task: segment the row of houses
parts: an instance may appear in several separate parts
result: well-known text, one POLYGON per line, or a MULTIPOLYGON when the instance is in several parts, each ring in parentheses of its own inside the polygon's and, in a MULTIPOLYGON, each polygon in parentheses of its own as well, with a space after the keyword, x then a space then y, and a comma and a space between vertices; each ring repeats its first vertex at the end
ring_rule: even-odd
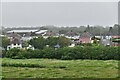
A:
MULTIPOLYGON (((71 30, 72 31, 70 31, 65 34, 54 33, 54 32, 47 30, 39 30, 35 29, 37 30, 13 30, 7 31, 6 35, 10 40, 10 45, 7 46, 7 50, 11 49, 12 48, 16 48, 14 47, 18 48, 22 48, 22 42, 25 41, 31 40, 32 38, 36 38, 40 36, 44 37, 42 38, 47 38, 51 36, 55 37, 64 36, 67 38, 69 38, 73 44, 70 45, 70 47, 74 47, 76 43, 93 43, 92 37, 93 37, 89 32, 85 31, 80 35, 79 35, 71 30)), ((120 37, 116 35, 112 36, 114 35, 105 36, 95 35, 97 36, 93 36, 100 39, 100 44, 101 44, 105 46, 109 45, 110 46, 118 46, 118 43, 116 42, 112 42, 111 39, 114 38, 120 38, 120 37)), ((31 45, 30 44, 27 48, 33 49, 35 48, 31 45)))

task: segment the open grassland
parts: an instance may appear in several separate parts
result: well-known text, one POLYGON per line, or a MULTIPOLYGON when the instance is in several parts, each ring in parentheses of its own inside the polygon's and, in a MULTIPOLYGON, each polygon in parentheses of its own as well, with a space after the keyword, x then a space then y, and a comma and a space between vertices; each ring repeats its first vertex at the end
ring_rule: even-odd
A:
POLYGON ((3 58, 2 61, 2 77, 5 78, 117 78, 118 76, 118 61, 116 60, 64 60, 48 59, 15 59, 3 58))

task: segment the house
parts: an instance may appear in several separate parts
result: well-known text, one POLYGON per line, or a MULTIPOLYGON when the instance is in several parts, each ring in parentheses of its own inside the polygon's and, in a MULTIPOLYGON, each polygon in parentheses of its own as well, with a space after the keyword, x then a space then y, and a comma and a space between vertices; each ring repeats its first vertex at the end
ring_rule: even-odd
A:
POLYGON ((34 33, 37 35, 41 35, 42 36, 46 34, 48 30, 41 30, 34 33))
POLYGON ((112 36, 111 40, 112 42, 112 46, 120 46, 120 36, 112 36))
POLYGON ((101 44, 105 46, 110 46, 111 45, 111 41, 108 39, 101 39, 101 44))
POLYGON ((80 37, 79 42, 82 43, 91 43, 91 36, 89 32, 84 31, 84 32, 80 37))
POLYGON ((10 36, 9 34, 10 40, 10 45, 7 46, 7 50, 11 49, 12 48, 22 48, 22 43, 21 36, 18 34, 13 32, 10 36))
POLYGON ((105 46, 120 46, 119 41, 120 43, 120 36, 103 36, 101 39, 101 44, 105 46))
POLYGON ((79 37, 77 33, 72 31, 72 30, 68 32, 65 34, 66 39, 67 38, 75 40, 73 39, 79 39, 79 37))
POLYGON ((96 43, 96 44, 100 43, 101 37, 97 36, 93 36, 91 39, 91 43, 96 43))
POLYGON ((54 37, 58 37, 56 33, 51 31, 46 31, 46 32, 43 36, 43 38, 54 37))
POLYGON ((75 32, 73 32, 72 30, 68 32, 64 35, 70 37, 76 36, 79 35, 75 32))
POLYGON ((68 47, 76 46, 74 44, 80 43, 79 42, 79 35, 75 32, 71 30, 72 31, 68 31, 65 35, 65 37, 71 40, 72 45, 68 47))

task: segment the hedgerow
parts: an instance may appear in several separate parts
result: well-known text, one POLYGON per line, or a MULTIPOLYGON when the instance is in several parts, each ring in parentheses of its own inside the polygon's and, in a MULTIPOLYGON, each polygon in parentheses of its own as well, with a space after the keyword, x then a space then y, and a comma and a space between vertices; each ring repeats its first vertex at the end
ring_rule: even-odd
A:
POLYGON ((89 59, 93 60, 91 59, 95 60, 93 59, 100 60, 118 60, 120 59, 119 57, 120 53, 119 49, 120 51, 120 47, 102 47, 104 46, 100 47, 92 47, 88 46, 82 47, 79 46, 75 47, 71 47, 73 48, 67 47, 55 49, 53 48, 45 48, 41 50, 37 49, 38 50, 29 50, 31 49, 25 50, 18 49, 14 48, 16 49, 11 49, 6 52, 5 57, 10 58, 18 59, 22 59, 27 58, 25 59, 34 58, 42 58, 57 59, 69 60, 80 59, 89 59))

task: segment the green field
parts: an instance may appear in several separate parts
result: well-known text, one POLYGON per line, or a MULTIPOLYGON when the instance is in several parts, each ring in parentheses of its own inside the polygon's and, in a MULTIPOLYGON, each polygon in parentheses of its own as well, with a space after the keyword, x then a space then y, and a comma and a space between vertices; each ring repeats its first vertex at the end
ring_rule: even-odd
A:
POLYGON ((48 59, 13 59, 3 58, 2 61, 2 77, 5 78, 117 78, 118 76, 118 61, 114 60, 64 60, 48 59))

